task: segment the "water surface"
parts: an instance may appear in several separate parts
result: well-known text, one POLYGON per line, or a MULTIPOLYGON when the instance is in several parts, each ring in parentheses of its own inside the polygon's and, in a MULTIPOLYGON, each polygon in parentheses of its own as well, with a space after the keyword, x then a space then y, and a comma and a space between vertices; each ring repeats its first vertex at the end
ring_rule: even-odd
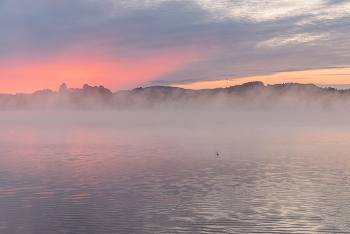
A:
POLYGON ((350 127, 347 114, 304 114, 294 115, 277 113, 255 112, 240 113, 232 112, 136 112, 3 112, 0 118, 0 233, 350 233, 350 195, 349 178, 350 127))

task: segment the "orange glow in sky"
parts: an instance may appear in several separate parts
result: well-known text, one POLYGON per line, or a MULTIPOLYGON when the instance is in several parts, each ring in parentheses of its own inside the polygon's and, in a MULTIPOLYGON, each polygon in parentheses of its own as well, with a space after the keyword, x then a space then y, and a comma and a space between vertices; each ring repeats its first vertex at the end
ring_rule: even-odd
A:
MULTIPOLYGON (((49 89, 57 92, 61 83, 65 82, 69 88, 82 88, 83 84, 96 85, 102 85, 114 92, 123 89, 132 89, 148 82, 154 80, 190 65, 198 60, 218 51, 217 48, 206 51, 190 48, 182 48, 176 51, 172 50, 157 54, 152 57, 138 58, 121 58, 94 52, 86 53, 67 53, 45 61, 19 62, 14 62, 0 65, 0 93, 32 93, 38 90, 49 89)), ((247 77, 229 80, 207 81, 184 85, 180 84, 173 86, 191 89, 195 89, 222 88, 240 84, 251 81, 262 81, 265 85, 270 84, 295 82, 296 83, 330 84, 350 84, 350 66, 344 66, 339 68, 275 73, 270 75, 247 77)))
POLYGON ((325 69, 313 70, 302 71, 286 72, 276 73, 271 75, 259 76, 240 78, 229 80, 208 81, 195 83, 186 85, 172 85, 174 86, 189 89, 200 89, 223 88, 241 84, 252 81, 262 81, 265 85, 269 84, 290 83, 312 83, 321 85, 332 84, 336 85, 343 84, 350 84, 350 66, 346 66, 342 68, 325 69))

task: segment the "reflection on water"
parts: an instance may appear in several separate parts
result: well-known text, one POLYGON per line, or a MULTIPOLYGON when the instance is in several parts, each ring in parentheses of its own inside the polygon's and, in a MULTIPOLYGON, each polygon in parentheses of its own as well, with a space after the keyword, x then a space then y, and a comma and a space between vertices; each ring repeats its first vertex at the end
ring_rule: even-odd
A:
POLYGON ((63 124, 58 122, 39 124, 31 122, 8 121, 1 124, 0 141, 0 233, 273 233, 350 233, 349 140, 350 126, 316 125, 312 119, 303 124, 261 121, 259 125, 243 118, 209 119, 203 124, 159 124, 149 116, 141 116, 132 120, 124 118, 121 124, 113 125, 111 119, 104 124, 79 123, 63 124), (144 118, 150 118, 142 124, 144 118))

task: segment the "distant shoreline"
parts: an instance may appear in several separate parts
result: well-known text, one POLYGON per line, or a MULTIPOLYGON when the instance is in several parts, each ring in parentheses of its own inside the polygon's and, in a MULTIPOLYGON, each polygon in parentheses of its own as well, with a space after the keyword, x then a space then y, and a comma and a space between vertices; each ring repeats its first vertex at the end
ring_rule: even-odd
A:
POLYGON ((245 109, 273 109, 277 108, 288 109, 325 109, 329 110, 334 109, 350 109, 350 89, 344 89, 340 90, 328 87, 322 88, 313 84, 286 83, 282 84, 266 85, 259 81, 255 81, 224 88, 206 89, 196 90, 167 86, 153 86, 144 88, 140 87, 130 90, 119 91, 114 93, 102 86, 90 86, 85 84, 82 89, 76 88, 69 88, 63 83, 60 87, 58 93, 48 89, 43 90, 39 90, 31 94, 0 94, 0 110, 23 109, 127 109, 134 108, 138 109, 171 108, 222 108, 245 109))
POLYGON ((244 84, 231 86, 225 88, 217 87, 218 88, 204 89, 188 89, 172 86, 163 86, 159 85, 143 87, 138 87, 133 89, 123 90, 119 90, 113 93, 109 89, 104 87, 105 86, 90 86, 87 84, 85 84, 82 89, 78 88, 70 88, 68 89, 64 82, 59 89, 60 90, 56 92, 49 89, 38 90, 32 93, 18 93, 14 94, 6 93, 0 93, 0 95, 27 95, 46 92, 47 93, 59 93, 66 90, 71 91, 75 91, 84 90, 85 85, 85 89, 96 89, 105 90, 114 94, 121 92, 137 90, 150 90, 148 89, 154 90, 158 89, 167 90, 176 89, 196 91, 209 90, 218 90, 218 89, 222 90, 236 88, 259 83, 259 84, 263 84, 265 87, 286 86, 296 85, 301 86, 311 86, 309 85, 315 86, 322 89, 329 89, 339 91, 343 91, 350 90, 350 87, 345 89, 344 88, 340 88, 330 87, 333 86, 343 86, 341 85, 318 85, 311 83, 303 84, 305 83, 290 83, 292 82, 286 83, 273 84, 271 85, 269 84, 265 85, 260 81, 251 81, 253 82, 242 83, 244 84), (61 87, 64 87, 65 85, 66 89, 61 90, 61 87))

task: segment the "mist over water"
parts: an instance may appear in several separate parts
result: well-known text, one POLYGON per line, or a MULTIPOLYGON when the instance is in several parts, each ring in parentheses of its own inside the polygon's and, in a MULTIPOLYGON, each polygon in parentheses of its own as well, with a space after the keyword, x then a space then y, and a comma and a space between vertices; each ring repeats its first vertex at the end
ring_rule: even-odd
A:
POLYGON ((0 0, 0 234, 107 234, 238 233, 350 233, 350 122, 350 23, 350 0, 145 0, 0 0), (216 85, 222 88, 192 90, 179 87, 212 87, 216 85), (118 90, 135 85, 155 85, 150 87, 134 87, 130 90, 118 90), (291 81, 305 82, 276 84, 291 81), (249 82, 229 87, 222 86, 249 82))
POLYGON ((191 99, 171 102, 165 101, 150 105, 149 99, 138 99, 137 105, 120 108, 98 108, 29 109, 1 110, 0 115, 0 205, 0 233, 350 233, 350 199, 350 178, 349 141, 350 125, 346 102, 337 99, 338 107, 326 106, 327 102, 311 100, 298 103, 299 97, 271 101, 279 104, 269 108, 261 104, 264 99, 254 98, 255 102, 233 102, 229 105, 223 101, 227 96, 219 94, 215 99, 191 99), (191 100, 200 100, 195 106, 191 100))
POLYGON ((59 92, 54 92, 50 90, 39 90, 32 94, 0 94, 0 110, 114 110, 170 110, 178 111, 181 110, 218 110, 225 111, 229 110, 250 111, 254 110, 265 111, 350 111, 350 89, 343 90, 339 90, 332 88, 322 88, 312 84, 304 84, 292 83, 269 85, 265 86, 262 82, 256 81, 225 88, 198 90, 192 90, 166 86, 155 86, 143 88, 142 87, 131 90, 120 91, 113 93, 108 89, 102 86, 91 86, 84 84, 83 89, 75 88, 68 89, 64 82, 61 86, 59 92))

